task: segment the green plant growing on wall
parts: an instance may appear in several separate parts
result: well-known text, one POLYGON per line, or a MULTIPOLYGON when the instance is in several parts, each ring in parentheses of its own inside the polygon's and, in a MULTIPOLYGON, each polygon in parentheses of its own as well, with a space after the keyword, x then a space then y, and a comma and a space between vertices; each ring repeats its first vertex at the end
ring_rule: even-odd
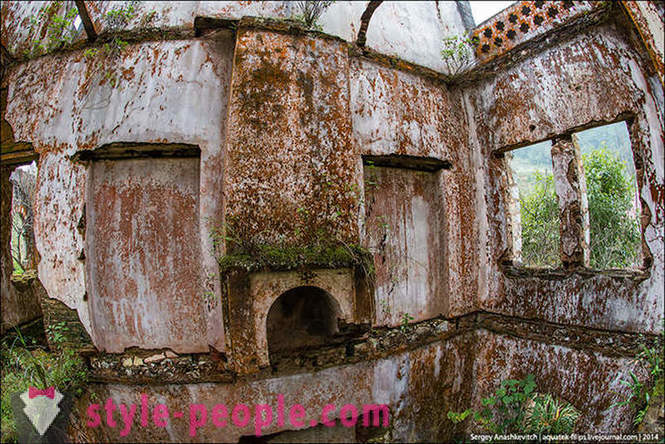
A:
MULTIPOLYGON (((122 7, 109 10, 103 17, 105 30, 113 35, 97 47, 85 49, 84 55, 91 65, 93 72, 103 72, 103 79, 106 81, 114 88, 119 85, 119 76, 115 67, 118 56, 124 51, 128 44, 128 42, 120 38, 117 34, 126 28, 126 27, 137 15, 136 9, 139 1, 133 1, 122 7), (111 66, 107 69, 104 69, 105 66, 111 66)), ((154 11, 147 16, 149 19, 142 21, 142 26, 148 25, 146 23, 154 17, 154 11)))
POLYGON ((471 38, 467 35, 458 35, 449 37, 443 39, 443 48, 441 52, 441 56, 446 66, 447 75, 451 80, 456 78, 464 72, 470 69, 475 65, 476 61, 473 48, 477 38, 471 38))
POLYGON ((636 215, 631 214, 635 188, 627 173, 626 161, 621 159, 617 154, 607 150, 604 143, 601 148, 582 155, 587 188, 591 237, 591 265, 595 268, 626 268, 635 265, 639 256, 641 239, 639 222, 636 215))
POLYGON ((559 212, 557 198, 554 188, 554 182, 552 174, 537 172, 533 175, 534 184, 525 194, 521 192, 520 209, 522 228, 522 261, 526 266, 541 267, 555 266, 559 261, 559 212))
MULTIPOLYGON (((273 270, 302 270, 315 267, 329 268, 358 267, 372 282, 374 277, 373 257, 367 249, 358 245, 347 243, 334 234, 321 228, 310 230, 295 230, 291 237, 285 236, 274 242, 263 242, 253 238, 246 238, 238 229, 238 221, 231 220, 212 230, 211 236, 216 247, 224 245, 226 253, 217 257, 222 275, 232 269, 242 269, 246 271, 273 270)), ((297 208, 296 216, 303 216, 303 226, 308 227, 309 211, 303 208, 297 208)))
POLYGON ((532 402, 527 408, 524 420, 524 431, 527 433, 534 433, 540 435, 546 434, 553 435, 568 434, 573 431, 580 414, 572 405, 555 398, 550 394, 539 394, 534 397, 532 402))
POLYGON ((53 344, 60 346, 64 342, 66 335, 69 330, 65 322, 56 322, 58 323, 49 324, 45 330, 50 342, 53 344))
POLYGON ((122 8, 115 8, 108 11, 104 16, 104 21, 107 29, 112 32, 116 32, 124 29, 131 20, 136 17, 136 6, 138 5, 138 1, 132 1, 122 8))
POLYGON ((365 186, 372 188, 378 186, 378 181, 376 173, 377 169, 375 163, 372 161, 365 161, 365 171, 367 172, 367 176, 365 180, 365 186))
POLYGON ((319 30, 317 31, 322 31, 322 27, 317 22, 320 17, 326 9, 332 5, 335 1, 327 0, 310 0, 306 1, 294 1, 296 13, 291 18, 302 23, 305 28, 319 30))
POLYGON ((30 58, 59 49, 71 43, 78 33, 76 28, 73 23, 78 15, 78 8, 72 7, 62 15, 55 13, 60 10, 63 4, 62 0, 53 1, 48 7, 42 9, 38 15, 30 17, 30 23, 28 31, 31 36, 36 31, 40 23, 45 23, 46 29, 44 37, 32 40, 29 48, 23 53, 26 57, 30 58))
POLYGON ((409 327, 409 323, 414 320, 414 317, 410 315, 411 314, 404 312, 401 317, 400 332, 405 333, 409 327))
POLYGON ((660 334, 659 344, 648 346, 643 342, 638 346, 640 350, 636 356, 635 361, 646 370, 646 378, 639 378, 633 371, 629 371, 629 378, 623 378, 618 381, 629 389, 628 397, 620 401, 614 403, 611 407, 622 406, 632 406, 636 412, 633 424, 638 425, 642 423, 653 398, 657 396, 663 396, 663 388, 665 380, 664 372, 665 360, 665 325, 660 334))
POLYGON ((481 400, 482 410, 476 410, 470 408, 460 413, 449 411, 447 416, 454 423, 460 423, 470 418, 483 432, 499 434, 519 433, 524 434, 548 434, 552 433, 563 434, 572 432, 580 414, 573 406, 557 399, 548 394, 540 394, 535 391, 536 387, 534 375, 529 374, 523 380, 511 379, 502 381, 499 388, 492 394, 481 400))
POLYGON ((389 316, 387 317, 391 316, 391 308, 390 304, 387 299, 382 299, 380 302, 381 308, 384 315, 389 316))

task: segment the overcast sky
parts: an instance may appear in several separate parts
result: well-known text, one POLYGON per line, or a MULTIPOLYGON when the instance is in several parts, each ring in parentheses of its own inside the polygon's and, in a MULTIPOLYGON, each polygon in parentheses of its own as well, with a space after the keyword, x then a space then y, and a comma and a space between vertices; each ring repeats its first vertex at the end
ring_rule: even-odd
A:
POLYGON ((473 0, 469 2, 476 25, 478 25, 515 2, 516 1, 485 1, 473 0))

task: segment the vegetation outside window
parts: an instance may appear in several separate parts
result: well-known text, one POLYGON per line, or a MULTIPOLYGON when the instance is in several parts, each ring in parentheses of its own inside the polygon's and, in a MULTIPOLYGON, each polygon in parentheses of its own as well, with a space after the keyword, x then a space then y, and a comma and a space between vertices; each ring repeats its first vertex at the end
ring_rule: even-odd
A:
POLYGON ((511 192, 513 211, 512 215, 514 256, 517 261, 528 267, 544 267, 555 268, 560 264, 559 251, 559 213, 552 172, 551 141, 545 141, 536 144, 511 151, 508 156, 512 174, 511 192))
POLYGON ((641 254, 641 237, 639 219, 640 207, 635 168, 627 125, 623 121, 582 131, 573 135, 573 139, 578 145, 582 155, 588 198, 591 239, 590 246, 591 250, 590 261, 591 267, 599 269, 618 268, 632 268, 640 266, 641 254))

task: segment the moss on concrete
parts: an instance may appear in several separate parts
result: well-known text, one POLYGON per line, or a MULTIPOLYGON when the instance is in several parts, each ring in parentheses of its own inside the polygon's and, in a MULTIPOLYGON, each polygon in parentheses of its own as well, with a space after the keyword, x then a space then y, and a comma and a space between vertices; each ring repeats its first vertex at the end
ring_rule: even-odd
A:
POLYGON ((218 259, 220 273, 224 274, 231 270, 243 270, 248 272, 263 271, 283 271, 316 268, 342 268, 346 267, 357 268, 370 277, 374 275, 373 257, 368 249, 356 245, 336 244, 320 244, 312 246, 282 245, 266 245, 257 245, 250 251, 240 251, 222 256, 218 259))

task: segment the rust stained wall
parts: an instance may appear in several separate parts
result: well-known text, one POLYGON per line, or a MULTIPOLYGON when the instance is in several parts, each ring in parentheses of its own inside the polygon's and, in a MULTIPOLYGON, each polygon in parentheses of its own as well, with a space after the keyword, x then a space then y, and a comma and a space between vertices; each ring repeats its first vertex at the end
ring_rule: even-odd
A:
MULTIPOLYGON (((277 299, 283 294, 291 289, 303 286, 317 287, 328 293, 332 298, 334 302, 333 306, 338 310, 337 319, 346 323, 360 323, 363 319, 358 319, 357 310, 355 306, 356 292, 353 273, 351 269, 322 270, 312 270, 308 276, 297 272, 271 272, 255 273, 249 276, 250 283, 248 296, 252 301, 252 318, 244 322, 248 323, 254 322, 255 341, 243 341, 247 343, 236 343, 234 347, 234 354, 239 355, 238 360, 248 360, 253 354, 257 354, 257 362, 260 367, 265 367, 269 365, 269 349, 268 344, 271 339, 268 335, 267 320, 269 311, 277 299)), ((238 314, 235 310, 234 316, 238 314)))
POLYGON ((485 252, 489 267, 485 268, 489 284, 486 293, 481 294, 481 308, 522 317, 534 317, 610 329, 657 331, 663 311, 663 129, 654 97, 659 93, 652 90, 640 68, 641 59, 614 25, 604 25, 582 33, 468 89, 465 101, 474 114, 478 132, 478 148, 488 160, 482 184, 487 190, 487 231, 490 235, 485 252), (504 164, 490 154, 494 150, 536 142, 594 122, 613 121, 623 114, 635 116, 630 138, 636 157, 642 160, 645 169, 640 192, 643 204, 651 216, 645 230, 646 245, 653 258, 650 278, 640 284, 628 278, 614 278, 597 274, 593 277, 576 274, 551 280, 528 277, 506 277, 497 263, 509 247, 503 174, 504 164))
POLYGON ((150 348, 170 347, 176 351, 200 352, 207 351, 203 290, 200 273, 200 245, 198 241, 199 183, 199 158, 172 158, 168 159, 150 159, 95 161, 90 172, 86 214, 88 247, 86 252, 92 317, 94 328, 99 340, 97 345, 100 349, 112 352, 122 352, 126 347, 135 346, 150 348))
POLYGON ((354 143, 363 154, 374 155, 400 154, 435 158, 450 161, 452 168, 441 172, 439 185, 444 206, 443 213, 445 217, 439 221, 441 231, 445 233, 447 238, 444 255, 447 261, 447 281, 448 293, 456 295, 449 300, 448 315, 458 315, 472 309, 478 284, 477 280, 479 259, 477 244, 478 235, 476 215, 478 198, 476 182, 481 171, 475 167, 483 161, 469 147, 469 133, 475 133, 463 108, 462 98, 458 92, 450 92, 445 85, 424 77, 388 68, 363 59, 352 59, 350 76, 351 94, 351 106, 354 143))
MULTIPOLYGON (((169 323, 132 324, 138 317, 114 324, 121 310, 95 308, 100 299, 89 290, 102 283, 111 297, 129 298, 124 286, 142 274, 99 283, 84 267, 93 265, 86 251, 100 241, 103 251, 114 252, 115 244, 105 237, 117 224, 86 221, 86 209, 95 215, 94 201, 86 198, 85 185, 96 180, 89 164, 72 163, 70 155, 116 141, 188 143, 200 146, 199 181, 188 175, 186 191, 178 197, 192 205, 198 193, 198 237, 188 238, 189 258, 201 254, 199 275, 187 261, 171 269, 159 263, 144 277, 160 286, 163 272, 193 274, 190 283, 178 277, 183 296, 213 272, 212 291, 219 294, 209 228, 237 219, 243 240, 280 241, 264 229, 288 238, 304 227, 327 227, 333 235, 355 243, 361 239, 363 180, 361 154, 406 154, 437 157, 451 162, 451 170, 439 172, 444 215, 440 230, 447 235, 444 256, 448 262, 449 315, 485 310, 565 324, 653 332, 658 328, 663 306, 663 132, 653 87, 640 68, 642 60, 630 47, 622 33, 610 24, 587 31, 475 84, 454 87, 348 56, 347 46, 337 41, 242 28, 238 32, 234 58, 234 39, 217 33, 209 39, 134 43, 116 60, 104 60, 99 71, 79 51, 51 56, 11 67, 6 118, 18 141, 32 142, 41 155, 38 189, 37 247, 42 257, 39 268, 49 295, 75 309, 97 345, 103 348, 129 333, 131 340, 116 346, 180 346, 184 350, 203 350, 208 343, 225 352, 221 307, 214 303, 181 300, 178 308, 196 321, 195 338, 178 337, 170 343, 169 323), (645 165, 641 196, 651 215, 644 235, 654 263, 647 281, 577 274, 558 279, 506 276, 497 260, 509 246, 502 186, 505 165, 490 154, 497 149, 538 141, 590 122, 612 120, 626 110, 636 116, 630 137, 645 165), (110 67, 122 78, 118 88, 111 87, 103 74, 110 67), (94 236, 85 235, 84 227, 100 231, 94 236), (232 61, 236 71, 229 91, 232 61)), ((610 375, 630 368, 627 361, 479 332, 459 337, 386 358, 317 372, 237 383, 150 386, 150 397, 178 406, 194 402, 263 402, 268 395, 283 392, 310 406, 349 402, 389 402, 395 409, 394 440, 446 439, 453 430, 443 417, 448 406, 459 411, 468 405, 474 383, 480 379, 475 400, 505 375, 494 363, 508 356, 516 377, 533 370, 542 381, 552 378, 559 395, 582 399, 599 409, 606 405, 610 375), (441 425, 443 436, 432 436, 431 425, 441 425)), ((185 421, 169 429, 146 431, 146 436, 132 435, 127 439, 157 438, 174 440, 188 434, 185 421)), ((138 402, 138 387, 113 385, 107 388, 117 400, 138 402)), ((170 233, 162 227, 142 241, 160 257, 159 240, 170 233)), ((255 333, 239 317, 231 321, 241 339, 255 333)), ((136 172, 136 189, 163 170, 136 172)), ((614 414, 589 419, 597 428, 616 418, 614 414)), ((159 317, 165 297, 143 312, 159 317)), ((221 439, 223 431, 202 430, 201 439, 221 439)), ((117 255, 141 255, 141 250, 125 246, 117 255)), ((188 236, 196 231, 195 216, 186 218, 188 236)), ((251 424, 246 431, 230 431, 232 439, 252 433, 251 424)), ((414 313, 421 308, 407 300, 403 310, 414 313)), ((143 206, 146 216, 169 216, 143 206)), ((131 203, 134 196, 120 194, 117 201, 131 203)), ((183 316, 171 325, 186 330, 183 316)), ((117 429, 98 433, 117 439, 117 429)))
POLYGON ((461 122, 456 112, 457 103, 445 86, 430 79, 386 67, 362 58, 352 58, 350 66, 351 111, 354 143, 363 154, 381 155, 394 153, 417 156, 433 157, 445 160, 457 160, 463 139, 459 126, 461 122))
MULTIPOLYGON (((473 405, 480 408, 480 400, 494 392, 502 380, 523 378, 529 373, 534 374, 538 390, 554 395, 573 404, 582 413, 577 428, 587 433, 617 433, 631 430, 632 412, 630 407, 611 407, 617 398, 615 392, 620 394, 618 399, 625 399, 629 391, 618 381, 622 378, 629 379, 628 370, 635 370, 635 362, 630 358, 609 358, 596 353, 577 350, 494 334, 483 330, 475 332, 478 349, 474 363, 474 372, 473 405)), ((475 431, 471 426, 469 432, 475 431)))
MULTIPOLYGON (((231 407, 241 403, 253 409, 256 404, 266 403, 272 406, 275 419, 270 427, 263 429, 264 435, 292 428, 288 422, 283 426, 277 426, 277 394, 284 394, 286 409, 297 403, 303 405, 307 414, 304 420, 309 428, 312 420, 321 421, 321 409, 330 402, 338 408, 329 418, 339 418, 339 409, 349 402, 362 409, 363 403, 384 403, 390 405, 393 440, 401 441, 449 439, 450 428, 438 434, 432 426, 433 421, 443 424, 446 411, 439 407, 445 405, 460 409, 470 400, 471 386, 465 382, 472 368, 466 353, 472 346, 472 335, 457 337, 445 343, 432 344, 414 351, 379 360, 332 368, 313 373, 307 373, 253 381, 239 381, 233 384, 202 384, 156 385, 149 388, 114 384, 92 387, 102 402, 111 397, 115 403, 134 404, 140 409, 140 394, 147 393, 149 404, 165 403, 171 412, 178 410, 185 412, 184 418, 170 420, 170 427, 157 429, 151 424, 146 428, 134 426, 126 438, 118 437, 118 430, 105 427, 94 429, 83 426, 90 439, 102 441, 175 441, 183 437, 199 442, 236 442, 241 435, 255 435, 253 419, 246 427, 240 429, 231 424, 217 429, 211 421, 210 412, 215 404, 222 403, 231 407), (195 438, 189 436, 189 407, 191 403, 206 405, 209 412, 207 426, 198 430, 195 438)), ((90 400, 84 397, 79 404, 86 409, 90 400)), ((122 421, 116 409, 116 421, 122 421)))
POLYGON ((486 113, 483 119, 478 120, 485 126, 479 131, 484 137, 484 152, 554 136, 574 127, 586 124, 595 120, 602 121, 613 120, 623 112, 635 110, 641 94, 631 80, 630 60, 635 58, 615 29, 608 27, 600 39, 597 31, 581 33, 573 41, 545 51, 538 55, 481 83, 475 89, 483 107, 477 111, 486 113))
MULTIPOLYGON (((8 104, 5 118, 13 129, 16 141, 30 141, 40 154, 36 206, 36 245, 41 257, 39 274, 49 295, 78 310, 81 321, 95 342, 97 338, 91 327, 86 285, 93 284, 85 273, 85 259, 81 259, 86 248, 84 208, 86 204, 85 189, 90 165, 75 163, 68 157, 80 151, 92 149, 114 142, 188 143, 201 148, 197 242, 201 253, 197 278, 210 291, 218 296, 206 301, 204 312, 206 341, 219 350, 224 350, 224 336, 216 262, 210 232, 221 221, 222 143, 225 130, 226 105, 230 78, 234 41, 228 33, 218 33, 196 41, 147 42, 128 46, 117 59, 85 58, 82 51, 48 56, 13 66, 8 75, 8 104), (105 76, 107 72, 118 76, 118 86, 112 87, 105 76)), ((103 343, 113 338, 99 338, 103 343)), ((155 276, 162 272, 155 269, 155 276)))
MULTIPOLYGON (((32 50, 35 45, 43 41, 48 43, 48 19, 56 15, 63 16, 70 10, 76 8, 73 0, 65 0, 59 5, 51 1, 24 1, 8 0, 1 3, 0 10, 0 42, 13 57, 20 58, 24 57, 26 51, 32 50)), ((79 41, 85 38, 85 33, 75 35, 73 41, 79 41)))
POLYGON ((298 231, 317 236, 316 231, 323 230, 326 237, 358 243, 358 191, 357 154, 350 142, 351 124, 349 111, 348 60, 345 47, 337 41, 240 29, 237 38, 232 91, 231 95, 226 152, 225 196, 226 200, 226 221, 231 225, 235 235, 246 241, 275 242, 293 237, 298 231))
POLYGON ((11 210, 12 204, 12 184, 9 180, 13 167, 1 166, 0 171, 0 270, 1 320, 0 328, 2 333, 13 327, 41 316, 41 312, 37 290, 40 286, 37 282, 31 283, 37 279, 32 273, 27 273, 31 276, 24 275, 20 285, 12 282, 13 262, 10 246, 10 242, 12 230, 11 210))
POLYGON ((83 233, 84 226, 86 170, 81 166, 70 163, 63 154, 47 153, 40 157, 35 194, 34 221, 35 247, 40 256, 38 267, 38 274, 49 296, 58 299, 69 307, 78 310, 82 322, 88 329, 89 335, 93 335, 90 329, 89 313, 85 296, 85 262, 80 258, 84 255, 85 243, 83 233))
POLYGON ((371 166, 365 165, 365 211, 364 228, 367 248, 373 253, 376 272, 374 303, 376 313, 374 322, 378 325, 399 325, 407 315, 417 322, 447 313, 446 271, 445 262, 446 257, 445 236, 442 227, 445 219, 441 172, 429 172, 406 169, 371 166))
POLYGON ((622 2, 631 19, 635 25, 639 34, 643 41, 655 67, 662 85, 665 74, 665 69, 664 28, 663 19, 653 2, 636 1, 630 0, 622 2))

